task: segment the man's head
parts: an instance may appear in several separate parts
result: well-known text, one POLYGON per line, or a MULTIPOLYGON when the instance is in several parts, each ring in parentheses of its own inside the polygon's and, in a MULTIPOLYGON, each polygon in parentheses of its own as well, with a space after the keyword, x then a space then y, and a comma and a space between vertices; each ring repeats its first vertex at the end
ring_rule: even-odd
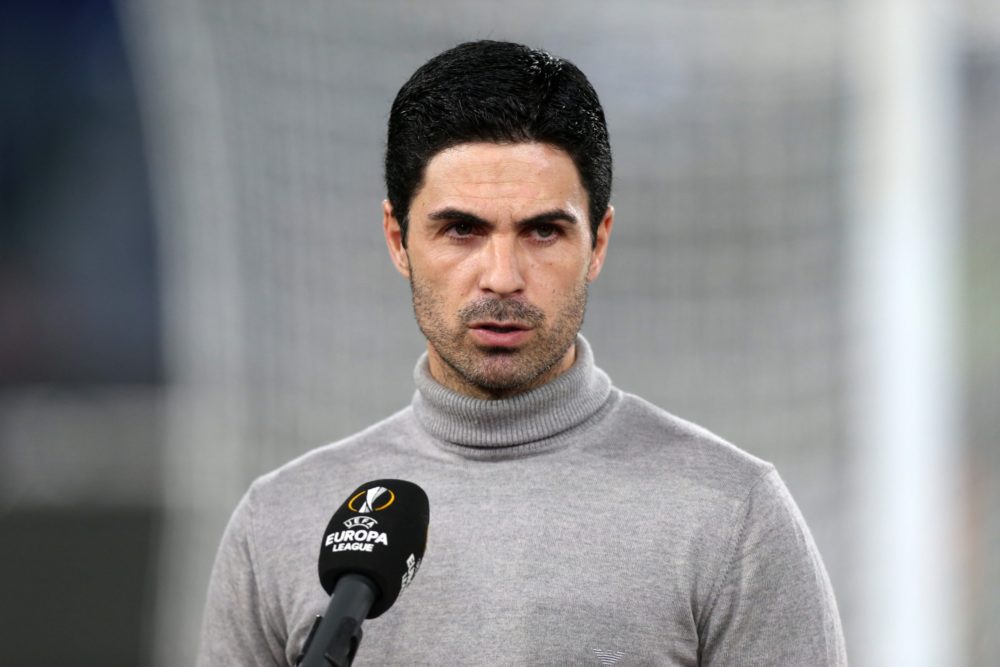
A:
POLYGON ((521 393, 550 381, 569 368, 575 359, 575 337, 583 322, 588 285, 601 271, 613 222, 613 210, 607 205, 611 163, 603 117, 593 89, 573 66, 518 45, 482 42, 459 46, 428 62, 402 89, 393 108, 386 168, 390 194, 383 211, 384 232, 394 265, 411 283, 416 319, 428 342, 430 372, 437 381, 461 393, 484 398, 498 398, 521 393), (393 188, 395 172, 403 186, 393 188))
POLYGON ((592 86, 577 66, 542 51, 509 42, 480 41, 461 44, 436 56, 419 68, 398 92, 389 116, 385 169, 387 196, 402 229, 405 246, 411 202, 422 184, 426 166, 434 155, 457 144, 477 142, 506 143, 540 142, 562 148, 573 161, 588 197, 588 217, 592 233, 603 217, 609 202, 612 178, 611 152, 603 110, 592 86))

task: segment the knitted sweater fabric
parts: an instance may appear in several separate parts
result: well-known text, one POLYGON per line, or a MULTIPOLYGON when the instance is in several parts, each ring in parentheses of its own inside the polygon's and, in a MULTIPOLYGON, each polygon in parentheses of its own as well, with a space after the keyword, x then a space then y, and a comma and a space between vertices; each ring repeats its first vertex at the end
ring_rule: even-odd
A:
POLYGON ((424 561, 413 582, 385 614, 367 622, 354 665, 846 665, 844 641, 832 587, 806 523, 774 468, 706 431, 617 388, 595 364, 589 343, 580 335, 573 367, 550 383, 510 399, 487 401, 460 395, 434 382, 424 354, 415 368, 416 393, 409 407, 356 435, 314 450, 255 481, 238 505, 223 536, 210 582, 198 665, 294 665, 315 617, 323 613, 330 599, 318 582, 317 559, 327 520, 352 489, 371 479, 396 478, 417 482, 429 495, 431 519, 424 561))

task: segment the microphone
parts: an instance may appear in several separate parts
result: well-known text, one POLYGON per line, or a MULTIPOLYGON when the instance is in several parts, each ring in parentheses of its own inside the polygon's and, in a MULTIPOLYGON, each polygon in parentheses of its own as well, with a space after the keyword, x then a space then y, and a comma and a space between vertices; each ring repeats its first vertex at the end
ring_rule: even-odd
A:
POLYGON ((429 503, 425 492, 416 484, 404 480, 382 479, 360 485, 334 513, 323 535, 318 566, 320 582, 326 592, 332 596, 325 614, 315 620, 298 663, 299 667, 350 667, 362 638, 361 623, 366 618, 376 618, 389 609, 416 574, 424 556, 429 518, 429 503))

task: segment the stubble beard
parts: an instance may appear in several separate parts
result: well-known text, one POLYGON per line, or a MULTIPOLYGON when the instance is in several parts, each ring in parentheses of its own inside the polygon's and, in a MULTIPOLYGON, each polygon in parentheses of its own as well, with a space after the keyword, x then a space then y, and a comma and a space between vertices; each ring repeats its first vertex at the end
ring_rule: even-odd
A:
POLYGON ((550 324, 543 310, 518 298, 484 297, 461 308, 451 324, 439 298, 411 272, 410 281, 414 313, 418 326, 452 377, 435 379, 450 388, 467 393, 470 388, 490 397, 511 396, 537 387, 556 377, 559 364, 573 345, 583 322, 588 293, 586 280, 580 282, 550 324), (484 319, 500 322, 515 321, 532 327, 533 335, 527 344, 517 349, 480 347, 470 339, 467 324, 484 319))

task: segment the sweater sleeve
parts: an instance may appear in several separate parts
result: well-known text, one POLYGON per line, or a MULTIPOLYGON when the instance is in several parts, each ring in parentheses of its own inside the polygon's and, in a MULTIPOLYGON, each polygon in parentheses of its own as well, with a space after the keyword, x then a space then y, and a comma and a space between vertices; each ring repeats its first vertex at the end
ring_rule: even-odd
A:
POLYGON ((253 486, 235 509, 224 533, 214 564, 209 584, 200 648, 197 661, 198 667, 218 667, 234 665, 264 667, 287 666, 281 639, 268 619, 267 598, 260 590, 254 539, 253 486))
POLYGON ((776 471, 772 469, 756 481, 737 514, 728 548, 728 558, 724 560, 699 629, 701 665, 729 665, 838 666, 848 664, 838 610, 830 582, 816 546, 801 514, 776 471))

